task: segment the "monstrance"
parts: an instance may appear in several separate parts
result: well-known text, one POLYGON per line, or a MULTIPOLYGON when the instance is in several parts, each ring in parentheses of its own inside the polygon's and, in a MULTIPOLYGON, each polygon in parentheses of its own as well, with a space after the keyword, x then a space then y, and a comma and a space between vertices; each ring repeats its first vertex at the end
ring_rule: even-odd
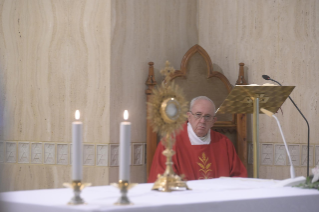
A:
POLYGON ((167 148, 163 151, 163 155, 167 157, 166 164, 166 169, 163 175, 159 174, 157 180, 154 184, 152 190, 155 190, 167 192, 178 190, 189 189, 185 181, 173 171, 173 166, 172 157, 175 153, 173 146, 175 142, 175 134, 182 129, 182 126, 187 118, 186 113, 188 109, 188 102, 186 101, 182 91, 178 86, 170 82, 170 76, 176 70, 171 66, 167 60, 166 67, 161 72, 165 77, 165 79, 160 86, 153 90, 153 95, 148 104, 149 110, 148 118, 151 122, 154 131, 158 133, 161 137, 161 143, 167 148))

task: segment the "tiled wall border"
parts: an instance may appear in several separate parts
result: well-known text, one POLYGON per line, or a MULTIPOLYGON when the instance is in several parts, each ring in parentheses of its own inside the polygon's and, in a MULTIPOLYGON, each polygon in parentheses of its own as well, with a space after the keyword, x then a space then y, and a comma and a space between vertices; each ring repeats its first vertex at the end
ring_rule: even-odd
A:
MULTIPOLYGON (((294 166, 300 166, 300 145, 298 144, 289 144, 288 147, 292 162, 294 166)), ((290 162, 288 156, 287 159, 287 165, 290 165, 290 162)))
POLYGON ((56 148, 56 164, 61 165, 68 165, 69 157, 69 155, 68 144, 57 143, 56 148))
MULTIPOLYGON (((17 141, 0 141, 0 163, 25 163, 51 165, 71 165, 72 161, 71 159, 72 155, 72 144, 68 143, 40 142, 17 141), (22 146, 28 147, 27 154, 22 146), (64 149, 59 149, 60 145, 64 146, 64 149), (21 160, 22 158, 27 159, 27 161, 21 160)), ((119 144, 93 144, 83 143, 83 164, 86 166, 118 166, 118 150, 119 144)), ((273 165, 277 166, 290 165, 285 149, 284 151, 285 163, 277 164, 275 160, 276 158, 276 146, 284 147, 284 144, 274 143, 260 143, 260 165, 273 165), (273 145, 272 160, 271 157, 271 148, 266 151, 265 146, 273 145), (266 163, 263 159, 263 156, 266 152, 270 155, 266 163)), ((294 166, 306 166, 306 153, 307 145, 303 144, 289 144, 288 147, 293 160, 294 166), (292 152, 291 147, 296 147, 292 152)), ((145 165, 146 161, 146 143, 131 143, 131 151, 132 155, 131 160, 131 165, 136 166, 145 165)), ((310 167, 319 165, 319 145, 310 145, 310 159, 309 163, 310 167)), ((252 165, 253 161, 252 151, 253 149, 253 144, 248 142, 248 164, 252 165)))
POLYGON ((273 164, 273 160, 274 150, 273 144, 269 143, 263 143, 261 144, 260 159, 261 157, 260 162, 260 164, 263 165, 271 165, 273 164))
POLYGON ((131 162, 132 162, 131 164, 135 166, 138 165, 143 165, 145 162, 145 156, 144 151, 145 153, 145 148, 146 144, 144 143, 133 143, 132 146, 132 155, 131 162))
POLYGON ((18 163, 29 163, 30 159, 30 146, 29 142, 19 142, 18 145, 18 163))
POLYGON ((42 164, 43 162, 43 144, 41 143, 36 143, 32 142, 31 145, 31 163, 34 164, 42 164))
POLYGON ((54 143, 44 143, 43 148, 44 148, 43 153, 44 151, 44 158, 43 160, 44 164, 48 165, 51 164, 55 164, 56 158, 56 144, 54 143))
MULTIPOLYGON (((72 143, 39 142, 20 141, 0 141, 0 163, 21 163, 32 164, 55 165, 72 165, 72 143)), ((119 144, 97 144, 83 143, 83 166, 118 166, 119 162, 118 154, 119 148, 119 144)), ((146 143, 131 143, 131 165, 137 166, 146 165, 146 143)))
POLYGON ((105 145, 100 144, 96 145, 96 165, 99 166, 108 166, 108 161, 109 161, 108 159, 109 145, 105 145))
MULTIPOLYGON (((301 166, 307 166, 307 145, 301 145, 301 166)), ((309 148, 309 166, 311 167, 315 165, 313 163, 314 159, 314 145, 310 145, 309 148)))
POLYGON ((110 164, 108 165, 113 166, 119 166, 119 144, 110 144, 110 164))
MULTIPOLYGON (((290 164, 286 150, 283 143, 260 143, 259 148, 260 146, 260 165, 265 166, 281 166, 290 165, 290 164), (264 147, 268 145, 273 145, 273 159, 271 163, 269 159, 267 162, 263 162, 263 155, 264 147), (276 146, 281 149, 276 151, 276 146), (280 162, 278 162, 279 160, 278 159, 280 158, 280 162), (278 155, 281 154, 283 155, 278 155), (277 158, 277 162, 276 161, 277 158)), ((306 160, 307 154, 307 145, 305 144, 288 144, 288 148, 291 156, 292 158, 293 165, 296 167, 303 167, 307 166, 307 158, 306 160)), ((310 144, 309 157, 309 166, 312 167, 319 165, 319 145, 310 144)), ((248 144, 248 164, 251 165, 253 164, 253 145, 250 141, 248 144)))
POLYGON ((10 163, 15 163, 17 162, 16 158, 17 154, 17 142, 5 142, 5 162, 10 163))

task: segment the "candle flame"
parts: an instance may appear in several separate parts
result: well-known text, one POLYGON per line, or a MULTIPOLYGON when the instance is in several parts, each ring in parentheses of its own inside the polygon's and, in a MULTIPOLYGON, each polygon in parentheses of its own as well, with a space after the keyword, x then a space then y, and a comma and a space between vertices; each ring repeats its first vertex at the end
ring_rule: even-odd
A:
POLYGON ((123 115, 124 119, 124 120, 128 120, 129 116, 129 114, 127 110, 125 110, 123 115))
POLYGON ((80 112, 81 111, 77 110, 75 112, 75 119, 78 120, 80 119, 80 112))

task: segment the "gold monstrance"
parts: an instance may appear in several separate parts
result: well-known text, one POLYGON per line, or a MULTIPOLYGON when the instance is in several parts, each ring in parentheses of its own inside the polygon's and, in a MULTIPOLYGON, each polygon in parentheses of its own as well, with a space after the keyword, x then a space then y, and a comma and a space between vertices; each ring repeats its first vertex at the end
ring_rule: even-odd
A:
POLYGON ((148 119, 150 119, 153 129, 156 132, 162 137, 161 142, 166 148, 163 152, 167 159, 165 172, 162 175, 158 174, 158 179, 154 184, 152 190, 155 190, 167 192, 184 189, 189 189, 185 181, 183 181, 181 177, 174 173, 173 168, 172 156, 175 154, 174 150, 172 148, 175 142, 175 135, 182 127, 183 123, 185 123, 186 115, 188 108, 188 104, 184 97, 182 92, 180 88, 176 85, 174 83, 170 83, 170 75, 174 73, 175 69, 169 66, 170 64, 167 60, 166 67, 160 72, 165 75, 165 79, 160 86, 153 90, 153 95, 148 104, 149 110, 148 119))

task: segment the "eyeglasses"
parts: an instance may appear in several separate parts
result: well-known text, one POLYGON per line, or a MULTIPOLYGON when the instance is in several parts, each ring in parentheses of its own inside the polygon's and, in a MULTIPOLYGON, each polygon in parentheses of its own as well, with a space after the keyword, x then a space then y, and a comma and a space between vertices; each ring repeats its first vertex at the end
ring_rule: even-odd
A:
POLYGON ((200 114, 202 113, 197 113, 193 114, 192 111, 188 111, 196 118, 194 119, 202 119, 200 118, 204 117, 204 120, 208 122, 212 121, 215 116, 209 115, 210 114, 204 115, 200 114))

